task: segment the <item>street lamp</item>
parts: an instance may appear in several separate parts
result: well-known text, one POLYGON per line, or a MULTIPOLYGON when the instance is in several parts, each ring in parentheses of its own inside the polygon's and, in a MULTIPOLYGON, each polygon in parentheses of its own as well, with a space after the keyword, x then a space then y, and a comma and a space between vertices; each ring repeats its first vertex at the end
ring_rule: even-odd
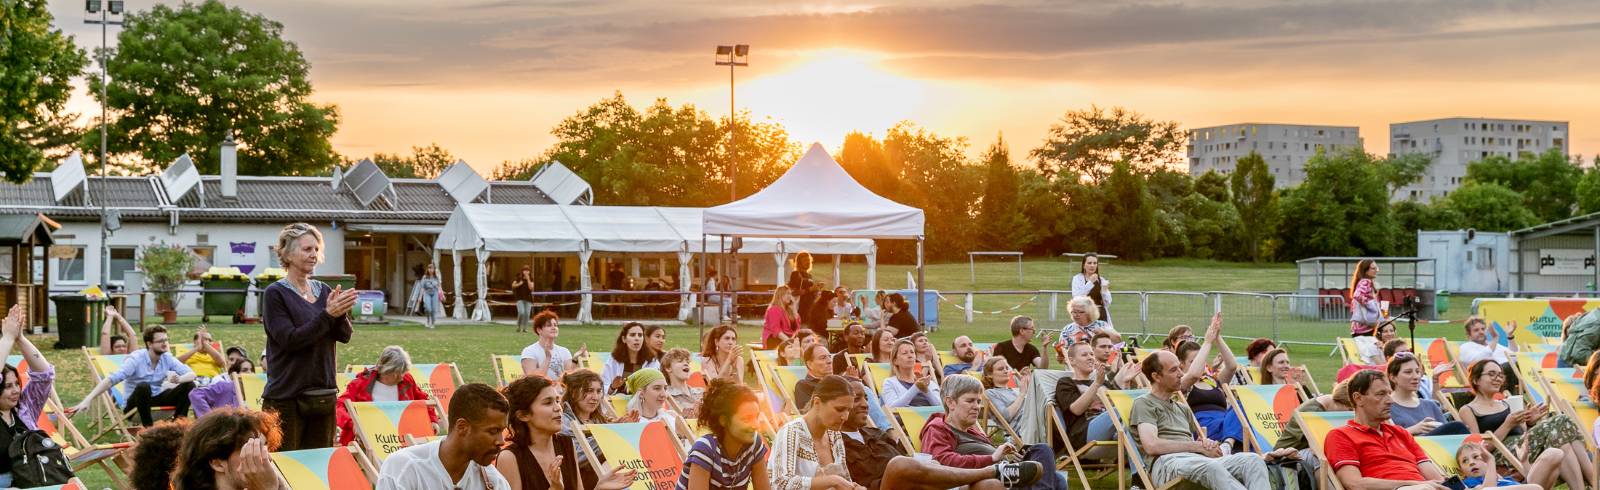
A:
POLYGON ((97 52, 100 69, 100 102, 102 113, 100 128, 100 139, 99 160, 101 177, 96 198, 100 206, 101 225, 100 264, 99 281, 102 291, 109 291, 109 253, 108 240, 112 225, 108 220, 106 189, 107 181, 107 128, 108 122, 106 100, 107 68, 106 61, 107 32, 109 25, 123 25, 124 0, 86 0, 85 8, 86 16, 84 22, 88 24, 98 24, 101 28, 102 37, 101 49, 97 52))
POLYGON ((730 160, 729 164, 730 186, 730 202, 737 199, 736 187, 737 171, 737 152, 735 131, 736 125, 736 116, 734 102, 734 68, 748 66, 749 45, 743 44, 736 45, 717 45, 715 66, 729 66, 730 82, 730 160))

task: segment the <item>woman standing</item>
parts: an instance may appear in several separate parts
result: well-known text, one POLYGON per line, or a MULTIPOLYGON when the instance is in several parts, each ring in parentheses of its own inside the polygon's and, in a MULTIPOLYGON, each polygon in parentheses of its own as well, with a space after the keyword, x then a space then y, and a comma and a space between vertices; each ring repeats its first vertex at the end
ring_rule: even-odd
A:
POLYGON ((430 263, 426 265, 422 276, 413 287, 413 292, 408 302, 408 310, 422 312, 425 328, 434 329, 436 319, 441 313, 442 288, 435 265, 430 263))
POLYGON ((706 380, 725 379, 738 383, 742 383, 745 376, 745 364, 739 353, 739 347, 737 339, 737 331, 733 326, 724 324, 713 328, 708 333, 702 347, 702 373, 706 380))
POLYGON ((535 376, 516 379, 502 391, 513 409, 508 421, 509 443, 497 456, 496 465, 513 490, 536 490, 559 489, 579 483, 585 488, 600 490, 622 490, 632 484, 635 475, 632 469, 623 469, 608 473, 603 481, 590 467, 581 467, 573 438, 562 432, 561 388, 546 378, 535 376))
POLYGON ((643 325, 637 322, 630 322, 625 324, 619 332, 609 359, 605 361, 601 376, 609 393, 631 393, 626 389, 625 379, 638 370, 645 368, 660 368, 657 356, 646 343, 643 325))
POLYGON ((797 295, 795 312, 800 316, 801 324, 805 321, 810 312, 811 306, 815 302, 817 293, 811 272, 813 259, 809 252, 801 251, 795 255, 795 268, 790 274, 786 283, 791 293, 797 295))
POLYGON ((1365 336, 1371 336, 1382 317, 1381 304, 1377 298, 1377 286, 1375 282, 1380 269, 1373 259, 1363 259, 1358 262, 1350 283, 1350 306, 1352 314, 1351 329, 1351 336, 1358 338, 1365 336))
POLYGON ((771 487, 777 490, 866 490, 861 485, 852 484, 845 460, 845 447, 840 429, 848 417, 853 404, 849 381, 838 375, 829 375, 819 381, 810 407, 804 415, 786 424, 778 431, 767 466, 771 473, 771 487))
POLYGON ((1091 299, 1098 311, 1098 318, 1109 321, 1110 317, 1107 307, 1112 302, 1112 296, 1109 286, 1109 280, 1100 275, 1098 255, 1093 253, 1084 254, 1079 273, 1074 275, 1071 281, 1071 289, 1074 297, 1085 296, 1091 299))
POLYGON ((314 226, 302 222, 286 226, 280 233, 275 251, 287 275, 268 286, 263 294, 263 323, 267 339, 265 353, 268 378, 262 397, 264 410, 277 412, 283 435, 282 451, 332 447, 335 423, 335 406, 338 393, 335 377, 337 343, 348 343, 354 333, 348 314, 356 300, 356 290, 330 287, 309 277, 323 257, 323 237, 314 226))
POLYGON ((906 407, 937 406, 940 402, 939 384, 933 379, 932 370, 918 363, 913 342, 907 339, 901 339, 894 345, 893 376, 883 380, 880 391, 885 408, 906 407))
POLYGON ((773 293, 772 299, 765 313, 762 335, 762 342, 765 349, 773 349, 780 343, 794 335, 798 329, 794 311, 795 300, 788 286, 777 286, 773 293))
POLYGON ((759 417, 759 407, 755 394, 741 384, 721 379, 712 380, 704 401, 709 416, 699 419, 699 426, 709 433, 696 440, 684 464, 686 471, 681 471, 676 489, 681 490, 727 490, 751 488, 755 490, 769 490, 771 483, 767 468, 768 447, 756 432, 756 422, 759 417))
POLYGON ((528 332, 530 327, 533 304, 533 279, 531 275, 531 268, 524 265, 512 283, 512 292, 516 302, 517 312, 517 333, 528 332))

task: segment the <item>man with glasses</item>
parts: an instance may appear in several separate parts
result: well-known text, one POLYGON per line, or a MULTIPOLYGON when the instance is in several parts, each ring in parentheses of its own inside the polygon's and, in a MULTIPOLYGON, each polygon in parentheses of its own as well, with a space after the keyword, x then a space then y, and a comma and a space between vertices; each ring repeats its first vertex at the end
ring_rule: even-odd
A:
POLYGON ((1035 323, 1029 316, 1015 316, 1010 323, 1011 339, 1007 342, 1001 342, 994 347, 994 354, 1005 358, 1010 366, 1015 366, 1020 370, 1030 366, 1039 368, 1048 369, 1048 361, 1031 342, 1035 332, 1035 323))
POLYGON ((143 333, 146 350, 130 353, 119 369, 100 381, 81 402, 71 409, 73 413, 86 409, 92 400, 104 393, 114 385, 127 381, 123 387, 125 396, 125 411, 136 410, 142 425, 147 427, 153 424, 151 410, 153 406, 175 406, 173 418, 186 416, 190 405, 188 394, 194 388, 195 372, 169 352, 168 332, 160 325, 146 328, 143 333))

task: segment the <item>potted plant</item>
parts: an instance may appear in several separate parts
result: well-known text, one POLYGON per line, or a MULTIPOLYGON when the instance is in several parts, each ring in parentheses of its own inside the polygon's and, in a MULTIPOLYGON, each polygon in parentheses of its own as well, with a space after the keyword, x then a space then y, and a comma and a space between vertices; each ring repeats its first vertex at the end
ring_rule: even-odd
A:
POLYGON ((157 312, 162 314, 163 322, 169 324, 176 321, 176 302, 179 291, 187 280, 187 276, 195 260, 192 254, 181 245, 160 243, 146 246, 138 261, 138 267, 145 272, 148 289, 154 293, 157 312))

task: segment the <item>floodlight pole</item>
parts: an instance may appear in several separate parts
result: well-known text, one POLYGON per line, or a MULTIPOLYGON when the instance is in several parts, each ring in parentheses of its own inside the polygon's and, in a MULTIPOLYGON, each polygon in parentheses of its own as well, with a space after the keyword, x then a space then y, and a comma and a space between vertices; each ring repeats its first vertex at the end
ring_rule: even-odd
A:
POLYGON ((729 156, 730 203, 737 200, 737 170, 736 123, 734 79, 734 71, 736 67, 748 66, 748 45, 740 44, 736 45, 718 45, 715 66, 729 66, 729 76, 730 90, 729 94, 730 108, 729 125, 730 139, 729 156))
MULTIPOLYGON (((91 0, 85 5, 89 14, 100 13, 100 19, 86 18, 84 23, 100 25, 102 37, 101 48, 97 54, 101 70, 100 75, 100 106, 102 113, 100 128, 100 146, 99 150, 100 180, 96 196, 100 209, 100 230, 101 234, 100 251, 99 285, 103 291, 109 291, 109 229, 106 190, 108 176, 106 163, 108 131, 107 90, 107 74, 106 53, 108 41, 108 26, 113 24, 122 25, 122 21, 114 21, 109 18, 112 8, 112 2, 108 1, 103 4, 91 0)), ((120 9, 121 2, 116 2, 120 9)))

